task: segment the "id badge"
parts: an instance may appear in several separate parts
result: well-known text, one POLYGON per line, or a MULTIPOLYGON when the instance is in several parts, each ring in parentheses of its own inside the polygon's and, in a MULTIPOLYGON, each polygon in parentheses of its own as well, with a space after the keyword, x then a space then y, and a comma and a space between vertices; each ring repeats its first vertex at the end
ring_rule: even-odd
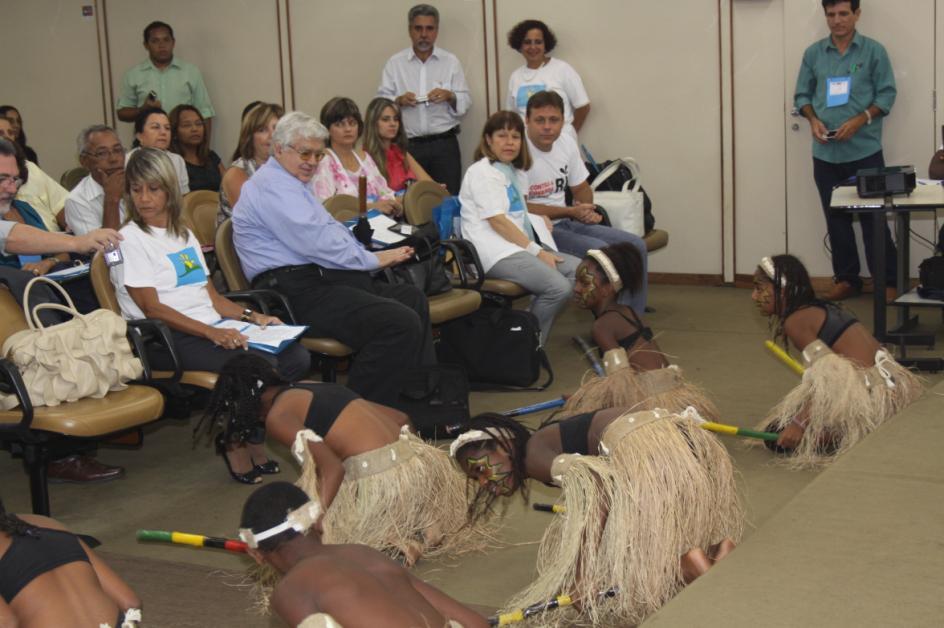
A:
POLYGON ((849 102, 851 87, 851 76, 844 76, 840 77, 827 77, 826 107, 835 107, 844 105, 849 102))

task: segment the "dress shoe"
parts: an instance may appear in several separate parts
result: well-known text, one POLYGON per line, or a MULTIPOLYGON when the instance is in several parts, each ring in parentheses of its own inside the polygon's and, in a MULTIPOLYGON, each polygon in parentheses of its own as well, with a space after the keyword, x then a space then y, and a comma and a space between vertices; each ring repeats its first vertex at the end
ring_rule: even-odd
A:
POLYGON ((860 294, 861 289, 854 286, 848 282, 842 281, 834 283, 830 290, 825 293, 822 298, 828 301, 840 301, 860 294))
POLYGON ((72 455, 65 458, 52 461, 48 464, 47 473, 49 482, 56 483, 88 483, 109 481, 123 477, 125 472, 124 467, 105 465, 90 456, 72 455))
POLYGON ((891 303, 895 301, 898 297, 898 290, 894 287, 886 287, 885 292, 886 303, 891 303))

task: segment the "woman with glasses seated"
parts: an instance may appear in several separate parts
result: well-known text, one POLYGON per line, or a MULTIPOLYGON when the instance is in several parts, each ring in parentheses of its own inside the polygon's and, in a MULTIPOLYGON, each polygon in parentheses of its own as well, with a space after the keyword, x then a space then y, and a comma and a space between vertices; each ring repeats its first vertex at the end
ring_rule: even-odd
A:
POLYGON ((402 205, 369 154, 355 145, 365 129, 363 120, 356 104, 350 98, 334 97, 324 105, 320 113, 320 121, 329 131, 326 155, 319 165, 312 183, 314 194, 322 201, 339 194, 358 196, 359 176, 367 177, 367 207, 377 209, 388 215, 397 216, 402 214, 402 205))
POLYGON ((205 130, 205 119, 197 108, 190 105, 183 104, 176 107, 170 112, 170 120, 172 135, 170 150, 184 159, 189 180, 190 191, 202 190, 219 191, 224 170, 219 155, 209 148, 209 138, 205 130))
POLYGON ((239 199, 242 186, 269 157, 272 134, 278 121, 285 112, 279 104, 256 102, 244 110, 237 147, 232 156, 232 162, 223 177, 220 189, 220 208, 217 218, 217 224, 221 224, 232 215, 232 209, 239 199))
MULTIPOLYGON (((249 348, 247 337, 234 328, 222 328, 215 325, 221 318, 232 319, 263 326, 282 323, 278 318, 243 308, 218 293, 208 278, 205 261, 197 238, 182 224, 180 216, 181 201, 173 166, 164 151, 144 148, 133 154, 126 167, 124 200, 129 220, 120 231, 123 237, 121 248, 123 263, 112 267, 111 276, 123 317, 130 320, 146 318, 161 320, 171 331, 172 341, 182 369, 219 372, 228 359, 244 351, 257 353, 268 362, 288 381, 295 381, 307 375, 311 357, 299 343, 292 343, 276 355, 249 348)), ((219 447, 233 479, 245 483, 261 482, 260 473, 278 473, 278 465, 266 458, 263 447, 264 432, 251 437, 249 446, 219 447)), ((149 361, 156 370, 171 370, 174 366, 172 356, 166 347, 150 346, 148 352, 149 361)))

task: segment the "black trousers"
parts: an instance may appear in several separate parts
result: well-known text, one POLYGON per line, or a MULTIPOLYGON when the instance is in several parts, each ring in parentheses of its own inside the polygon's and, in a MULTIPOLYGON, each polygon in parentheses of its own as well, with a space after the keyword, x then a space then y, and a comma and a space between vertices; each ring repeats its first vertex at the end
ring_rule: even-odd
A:
POLYGON ((351 366, 347 386, 365 398, 380 404, 391 405, 396 401, 404 369, 435 362, 428 303, 425 295, 413 286, 389 284, 375 279, 367 272, 321 269, 313 264, 265 273, 253 282, 253 287, 277 290, 287 297, 299 322, 310 326, 309 335, 334 338, 354 349, 358 353, 351 366))
MULTIPOLYGON (((882 150, 877 153, 855 161, 842 163, 831 163, 814 158, 814 178, 821 200, 822 207, 825 215, 832 256, 834 277, 837 282, 847 282, 857 288, 861 288, 860 267, 859 257, 853 229, 853 214, 849 212, 834 212, 829 209, 833 187, 855 175, 859 169, 865 168, 884 167, 882 150)), ((886 280, 888 286, 895 286, 897 281, 897 252, 886 222, 884 227, 885 237, 886 280)), ((867 263, 870 271, 874 277, 873 224, 869 214, 860 219, 867 263)))
POLYGON ((434 181, 445 184, 451 195, 458 195, 461 184, 462 175, 460 149, 456 134, 452 136, 426 141, 421 138, 410 140, 408 144, 409 152, 413 157, 426 171, 434 181))

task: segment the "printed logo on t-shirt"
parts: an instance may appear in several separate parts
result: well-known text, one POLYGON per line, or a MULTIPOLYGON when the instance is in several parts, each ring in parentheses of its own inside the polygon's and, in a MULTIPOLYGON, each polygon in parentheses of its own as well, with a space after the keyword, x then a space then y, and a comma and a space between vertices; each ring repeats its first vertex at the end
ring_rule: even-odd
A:
POLYGON ((514 185, 508 185, 506 190, 510 205, 509 208, 509 213, 524 212, 525 210, 525 206, 520 195, 517 191, 514 185))
POLYGON ((528 102, 533 95, 539 92, 546 90, 546 86, 543 82, 536 84, 530 84, 519 87, 516 97, 516 106, 521 110, 526 110, 528 102))
POLYGON ((565 191, 565 187, 568 182, 568 174, 569 166, 565 165, 558 170, 563 176, 550 181, 539 182, 529 186, 528 195, 529 199, 534 200, 547 198, 554 194, 558 194, 565 191))
POLYGON ((177 280, 176 287, 193 284, 205 283, 207 280, 207 275, 201 263, 199 256, 193 247, 188 247, 175 253, 166 254, 168 258, 171 262, 177 275, 177 280))

